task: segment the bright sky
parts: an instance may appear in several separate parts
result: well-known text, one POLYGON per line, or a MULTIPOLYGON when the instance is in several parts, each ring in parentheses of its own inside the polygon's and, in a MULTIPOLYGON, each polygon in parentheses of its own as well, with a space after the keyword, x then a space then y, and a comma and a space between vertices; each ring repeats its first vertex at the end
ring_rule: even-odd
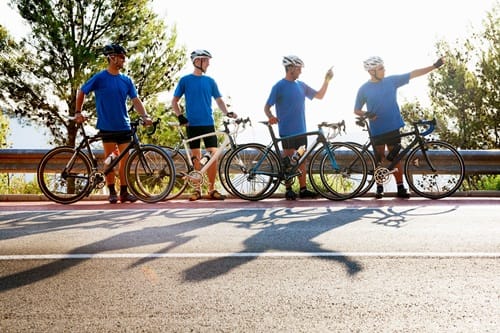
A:
MULTIPOLYGON (((175 1, 153 0, 153 8, 170 26, 177 25, 178 43, 186 46, 189 52, 197 48, 204 48, 210 51, 214 57, 207 73, 216 80, 225 99, 230 96, 233 110, 241 116, 250 116, 254 123, 253 128, 240 137, 242 142, 256 141, 269 142, 268 135, 256 121, 265 119, 263 107, 272 86, 285 75, 281 63, 282 55, 296 54, 306 63, 300 78, 314 88, 319 89, 327 69, 333 65, 335 76, 324 99, 308 101, 306 107, 308 127, 313 130, 319 121, 338 121, 345 119, 348 123, 348 136, 338 138, 345 141, 354 137, 366 137, 354 126, 353 105, 357 88, 369 78, 362 66, 362 61, 370 55, 379 55, 385 59, 387 75, 403 73, 432 64, 436 59, 435 42, 442 39, 452 43, 457 39, 462 40, 471 34, 472 28, 482 28, 482 21, 496 0, 465 1, 447 0, 426 0, 414 1, 388 0, 371 1, 365 0, 339 1, 311 0, 256 0, 252 1, 204 0, 175 1)), ((413 80, 399 91, 399 101, 418 99, 423 105, 428 105, 426 77, 421 77, 413 80)), ((13 34, 23 30, 15 16, 3 14, 0 20, 13 34)), ((5 14, 6 0, 0 0, 0 11, 5 14)), ((193 67, 188 63, 181 75, 190 73, 193 67)))

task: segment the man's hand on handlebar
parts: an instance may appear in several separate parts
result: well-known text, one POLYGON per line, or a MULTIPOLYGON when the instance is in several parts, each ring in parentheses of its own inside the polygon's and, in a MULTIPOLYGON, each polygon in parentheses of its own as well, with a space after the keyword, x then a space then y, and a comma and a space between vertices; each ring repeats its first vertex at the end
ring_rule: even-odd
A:
POLYGON ((375 120, 377 117, 375 113, 369 112, 365 112, 364 117, 365 118, 372 120, 375 120))
POLYGON ((269 117, 268 120, 269 124, 273 125, 278 123, 279 121, 277 117, 273 116, 269 117))
POLYGON ((184 125, 188 124, 189 121, 188 120, 183 114, 181 114, 177 116, 178 120, 180 125, 184 125))

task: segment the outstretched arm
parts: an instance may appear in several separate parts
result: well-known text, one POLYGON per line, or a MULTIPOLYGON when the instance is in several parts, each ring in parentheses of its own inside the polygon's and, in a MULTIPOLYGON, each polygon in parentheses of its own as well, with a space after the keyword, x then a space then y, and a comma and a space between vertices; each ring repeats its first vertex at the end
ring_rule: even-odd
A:
POLYGON ((430 72, 440 67, 444 64, 444 59, 445 58, 441 57, 432 65, 430 66, 414 70, 411 72, 410 73, 410 79, 411 79, 428 74, 430 72))

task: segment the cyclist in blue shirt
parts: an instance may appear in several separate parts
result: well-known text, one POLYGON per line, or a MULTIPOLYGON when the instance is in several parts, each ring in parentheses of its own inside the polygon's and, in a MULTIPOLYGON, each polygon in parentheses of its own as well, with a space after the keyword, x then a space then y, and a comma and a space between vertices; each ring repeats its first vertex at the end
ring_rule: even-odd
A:
MULTIPOLYGON (((131 140, 131 134, 130 119, 127 110, 127 98, 131 100, 135 109, 140 113, 146 125, 151 125, 152 121, 147 114, 143 104, 138 95, 134 84, 131 78, 120 72, 124 67, 126 56, 126 50, 120 44, 109 44, 104 47, 103 52, 108 61, 107 68, 95 74, 86 82, 82 85, 77 93, 76 100, 75 122, 81 123, 87 119, 81 112, 85 96, 94 91, 97 116, 97 122, 96 126, 100 133, 105 134, 103 138, 103 147, 105 156, 110 156, 117 148, 119 152, 124 150, 131 140)), ((128 192, 127 180, 124 169, 126 160, 126 156, 119 162, 120 193, 119 198, 121 203, 137 201, 136 197, 128 192)), ((106 183, 109 190, 109 203, 116 203, 118 198, 115 186, 115 174, 111 171, 106 177, 106 183)))
MULTIPOLYGON (((172 101, 172 107, 181 125, 187 125, 186 130, 188 138, 210 133, 215 131, 215 127, 212 106, 212 97, 216 102, 218 107, 228 117, 236 118, 238 116, 233 112, 229 112, 216 83, 214 79, 205 74, 210 62, 212 55, 206 50, 195 50, 190 55, 194 68, 193 73, 182 77, 176 87, 172 101), (186 116, 184 116, 179 103, 184 95, 185 101, 186 116)), ((207 170, 209 185, 208 199, 215 200, 224 200, 225 196, 218 192, 215 188, 215 183, 217 172, 217 162, 213 162, 207 170)), ((201 169, 200 163, 201 157, 200 140, 194 140, 190 142, 191 153, 194 160, 194 166, 197 171, 201 169)), ((216 153, 218 144, 216 135, 203 138, 205 148, 212 156, 216 153)), ((199 186, 189 198, 190 202, 201 199, 201 189, 199 186)))
MULTIPOLYGON (((302 71, 304 63, 301 59, 294 55, 291 55, 283 57, 282 63, 285 68, 285 77, 276 83, 272 88, 269 96, 264 107, 264 111, 271 124, 278 124, 278 128, 280 137, 302 134, 307 132, 305 116, 305 99, 322 99, 325 95, 330 81, 333 77, 333 70, 328 70, 321 88, 317 91, 298 79, 302 71), (270 109, 275 106, 276 115, 275 117, 270 109)), ((285 156, 292 156, 297 149, 301 146, 307 146, 307 136, 283 140, 282 144, 285 156)), ((300 189, 299 194, 299 198, 314 198, 318 194, 308 190, 306 186, 306 177, 305 164, 300 166, 301 175, 298 176, 300 189)), ((291 188, 291 184, 286 184, 286 191, 285 195, 287 200, 296 200, 296 195, 291 188)))
MULTIPOLYGON (((386 145, 389 152, 399 146, 402 138, 398 137, 401 129, 405 124, 401 115, 400 108, 397 101, 397 89, 402 86, 409 83, 409 80, 427 74, 433 70, 440 67, 443 63, 443 58, 438 59, 433 65, 419 69, 400 75, 385 76, 385 69, 383 60, 379 56, 374 56, 364 60, 364 69, 370 74, 370 80, 362 85, 358 90, 355 102, 354 112, 356 115, 363 116, 368 112, 371 131, 374 144, 375 153, 378 163, 382 162, 385 157, 385 153, 386 145), (366 112, 361 109, 366 106, 366 112)), ((409 194, 403 184, 403 173, 401 162, 396 165, 394 174, 397 185, 397 196, 405 199, 409 198, 409 194)), ((376 198, 382 198, 384 189, 382 184, 377 184, 376 198)))

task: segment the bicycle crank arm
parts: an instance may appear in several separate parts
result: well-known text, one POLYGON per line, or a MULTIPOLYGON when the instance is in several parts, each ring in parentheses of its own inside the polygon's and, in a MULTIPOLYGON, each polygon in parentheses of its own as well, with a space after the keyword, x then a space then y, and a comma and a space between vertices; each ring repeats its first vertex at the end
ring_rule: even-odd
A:
POLYGON ((374 173, 374 177, 377 183, 380 184, 386 184, 390 179, 390 175, 398 171, 398 168, 395 168, 391 170, 388 169, 383 167, 378 167, 380 168, 375 169, 374 173))

